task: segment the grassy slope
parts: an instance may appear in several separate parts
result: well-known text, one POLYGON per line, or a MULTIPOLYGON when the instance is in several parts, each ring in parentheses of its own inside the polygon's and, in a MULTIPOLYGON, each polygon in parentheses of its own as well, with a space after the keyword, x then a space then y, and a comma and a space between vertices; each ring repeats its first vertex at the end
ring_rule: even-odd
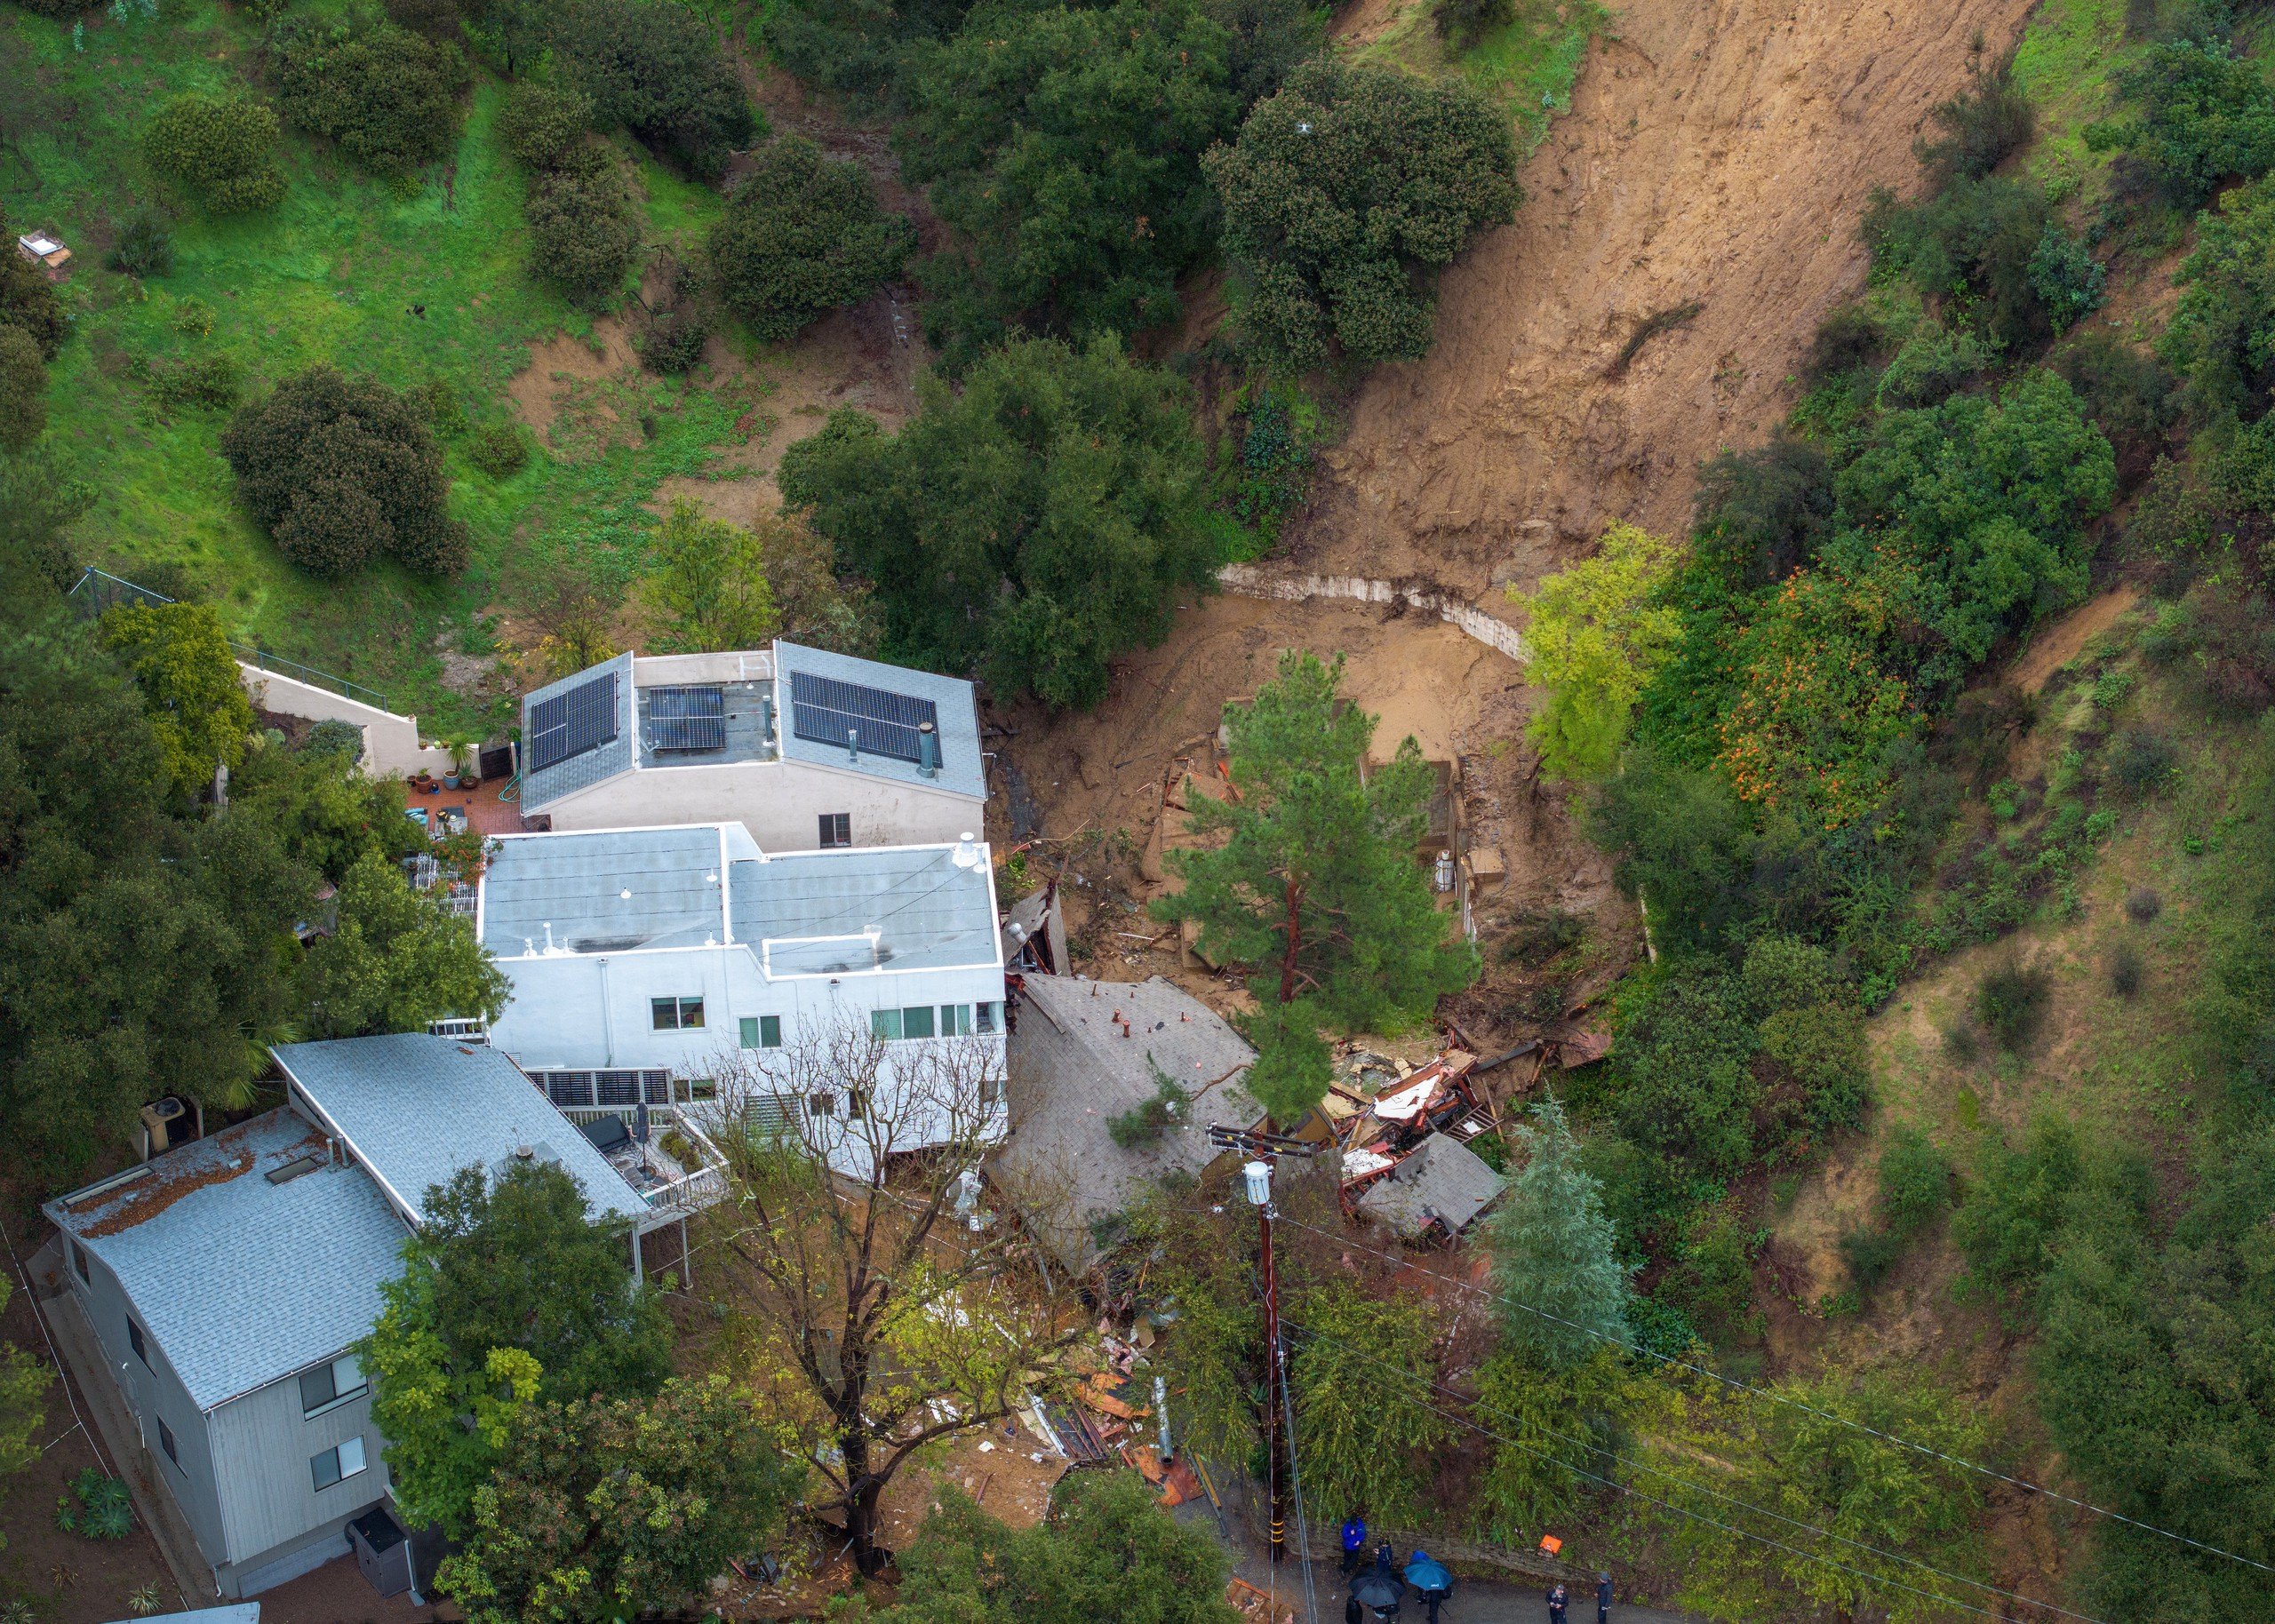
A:
MULTIPOLYGON (((51 436, 100 494, 79 536, 82 555, 129 574, 162 563, 219 603, 241 637, 378 687, 435 730, 469 731, 488 720, 440 685, 439 634, 466 652, 483 652, 483 611, 512 606, 565 556, 583 559, 608 580, 627 578, 644 541, 643 504, 666 475, 702 472, 746 404, 674 382, 618 388, 611 404, 628 424, 647 418, 653 434, 579 435, 577 413, 556 428, 555 450, 502 484, 474 472, 454 448, 452 508, 474 530, 473 566, 457 582, 428 583, 382 567, 345 583, 321 583, 289 568, 235 504, 229 472, 216 454, 220 413, 153 410, 130 365, 224 350, 240 361, 253 389, 319 361, 366 370, 400 387, 442 378, 475 426, 506 418, 506 381, 528 363, 528 344, 563 330, 587 334, 591 319, 525 275, 521 176, 494 133, 503 85, 480 78, 456 160, 404 195, 359 173, 325 148, 288 131, 282 155, 292 189, 272 214, 215 221, 187 213, 176 230, 177 268, 146 288, 100 268, 100 244, 156 191, 134 145, 150 107, 176 91, 237 85, 251 75, 250 27, 207 0, 196 0, 180 21, 119 27, 96 17, 76 52, 68 28, 0 8, 0 51, 28 51, 64 110, 26 149, 38 182, 10 164, 1 193, 12 219, 53 226, 82 250, 66 292, 77 332, 54 368, 51 436)), ((715 211, 716 196, 642 162, 651 243, 687 250, 715 211)))
POLYGON ((1545 136, 1554 115, 1566 109, 1592 36, 1609 24, 1610 14, 1592 0, 1519 0, 1514 19, 1487 32, 1470 50, 1450 52, 1433 24, 1434 0, 1401 0, 1387 25, 1356 53, 1360 60, 1394 63, 1433 77, 1457 71, 1509 110, 1517 131, 1520 155, 1531 152, 1545 136))

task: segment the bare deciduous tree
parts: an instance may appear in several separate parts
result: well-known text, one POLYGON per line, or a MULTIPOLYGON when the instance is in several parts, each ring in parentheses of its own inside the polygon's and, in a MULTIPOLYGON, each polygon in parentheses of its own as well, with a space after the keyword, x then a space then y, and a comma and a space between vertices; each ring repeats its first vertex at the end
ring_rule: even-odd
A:
POLYGON ((712 1238, 738 1262, 731 1329, 762 1404, 834 1493, 813 1509, 842 1514, 857 1564, 874 1573, 890 1558, 878 1544, 879 1504, 895 1473, 926 1445, 1013 1413, 1032 1381, 1078 1333, 1081 1323, 1035 1265, 1032 1244, 1006 1221, 970 1223, 958 1199, 1002 1125, 1000 1042, 982 1038, 889 1042, 849 1022, 821 1029, 780 1049, 737 1052, 719 1066, 719 1142, 729 1160, 735 1192, 711 1214, 712 1238))

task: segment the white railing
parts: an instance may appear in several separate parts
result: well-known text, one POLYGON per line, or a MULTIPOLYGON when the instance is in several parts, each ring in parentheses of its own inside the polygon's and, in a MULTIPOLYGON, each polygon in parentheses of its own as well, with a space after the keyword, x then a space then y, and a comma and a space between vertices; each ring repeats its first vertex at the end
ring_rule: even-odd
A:
MULTIPOLYGON (((724 1198, 728 1191, 725 1158, 707 1135, 678 1107, 650 1104, 651 1145, 666 1132, 675 1133, 684 1141, 694 1156, 696 1166, 682 1169, 679 1176, 639 1192, 651 1210, 682 1216, 700 1211, 724 1198)), ((579 1127, 605 1117, 615 1117, 631 1126, 638 1106, 556 1106, 563 1117, 579 1127)), ((675 1156, 668 1159, 677 1166, 681 1159, 675 1156)))

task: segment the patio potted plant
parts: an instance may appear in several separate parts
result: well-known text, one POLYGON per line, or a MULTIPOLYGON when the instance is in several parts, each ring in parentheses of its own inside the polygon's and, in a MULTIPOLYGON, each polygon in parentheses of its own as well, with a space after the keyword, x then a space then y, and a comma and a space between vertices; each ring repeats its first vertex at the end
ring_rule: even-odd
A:
POLYGON ((480 782, 478 761, 472 741, 459 740, 451 745, 457 787, 470 789, 476 787, 480 782))

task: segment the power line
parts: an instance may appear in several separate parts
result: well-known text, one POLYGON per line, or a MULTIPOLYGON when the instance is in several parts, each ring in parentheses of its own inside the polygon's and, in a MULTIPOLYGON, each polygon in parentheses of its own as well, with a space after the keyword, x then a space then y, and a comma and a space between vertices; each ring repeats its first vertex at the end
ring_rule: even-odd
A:
POLYGON ((2003 1615, 1935 1591, 1874 1573, 1684 1508, 1592 1471, 1482 1426, 1466 1417, 1423 1400, 1423 1406, 1453 1423, 1554 1464, 1583 1478, 1716 1529, 1761 1543, 1814 1564, 1844 1572, 1868 1584, 1889 1587, 1985 1618, 2003 1620, 2003 1615))
POLYGON ((1310 1624, 1318 1624, 1317 1611, 1307 1521, 1302 1491, 1297 1448, 1294 1410, 1287 1381, 1286 1363, 1279 1349, 1273 1350, 1287 1432, 1289 1464, 1306 1602, 1306 1618, 1310 1624))
MULTIPOLYGON (((1567 1318, 1503 1294, 1449 1276, 1437 1276, 1446 1284, 1513 1308, 1544 1320, 1589 1336, 1628 1353, 1656 1360, 1756 1397, 1790 1407, 1944 1463, 1960 1467, 2012 1486, 2263 1572, 2275 1573, 2274 1566, 1913 1441, 1768 1389, 1758 1388, 1682 1359, 1652 1350, 1627 1340, 1567 1318)), ((1284 1215, 1280 1221, 1347 1247, 1405 1267, 1409 1261, 1284 1215)))
MULTIPOLYGON (((2097 1618, 1934 1566, 1924 1560, 1880 1548, 1732 1496, 1645 1461, 1639 1461, 1595 1443, 1544 1426, 1538 1429, 1562 1441, 1604 1455, 1614 1461, 1723 1502, 1886 1560, 1905 1564, 1945 1580, 1979 1589, 2018 1604, 2041 1609, 2088 1624, 2105 1624, 2097 1618)), ((1418 1379, 1418 1373, 1376 1357, 1345 1340, 1299 1325, 1305 1335, 1341 1347, 1360 1358, 1406 1379, 1418 1379)), ((1475 1406, 1511 1420, 1519 1420, 1513 1413, 1481 1404, 1475 1406)))

